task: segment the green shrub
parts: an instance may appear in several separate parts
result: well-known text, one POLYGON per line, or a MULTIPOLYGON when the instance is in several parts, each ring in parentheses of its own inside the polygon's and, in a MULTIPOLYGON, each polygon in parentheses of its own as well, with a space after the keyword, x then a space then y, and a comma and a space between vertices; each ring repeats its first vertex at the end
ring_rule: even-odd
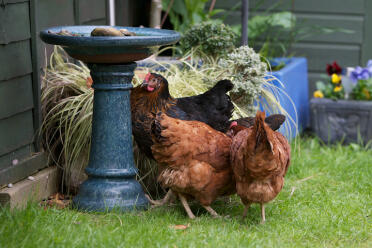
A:
POLYGON ((204 23, 197 24, 191 27, 184 35, 181 40, 181 49, 186 52, 192 49, 196 49, 200 53, 208 56, 217 57, 228 53, 233 50, 235 46, 236 36, 232 29, 228 25, 209 22, 202 22, 204 23))

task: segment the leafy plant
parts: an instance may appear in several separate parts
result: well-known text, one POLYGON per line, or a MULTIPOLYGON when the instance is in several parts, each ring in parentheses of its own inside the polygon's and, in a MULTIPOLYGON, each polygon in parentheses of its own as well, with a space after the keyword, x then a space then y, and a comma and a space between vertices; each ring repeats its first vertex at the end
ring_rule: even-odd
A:
POLYGON ((372 100, 372 60, 369 60, 365 68, 358 66, 351 71, 350 76, 351 80, 355 83, 355 86, 352 91, 352 98, 358 100, 372 100))
POLYGON ((213 22, 201 22, 203 23, 196 24, 186 31, 180 42, 181 44, 181 48, 184 53, 194 48, 203 55, 203 54, 209 56, 216 57, 225 55, 234 49, 234 44, 236 40, 236 35, 228 25, 212 23, 213 22))
POLYGON ((317 91, 314 92, 314 97, 317 98, 322 98, 324 97, 334 99, 342 99, 346 96, 345 95, 344 89, 342 85, 342 78, 341 74, 342 72, 342 68, 336 63, 338 62, 333 62, 333 64, 327 64, 327 68, 326 70, 328 74, 328 78, 326 76, 327 82, 325 83, 321 81, 316 82, 317 91))
MULTIPOLYGON (((370 60, 365 68, 358 66, 350 71, 350 75, 349 76, 354 85, 353 84, 352 90, 350 95, 350 99, 357 100, 372 100, 372 60, 370 60)), ((314 97, 322 98, 324 97, 334 99, 342 99, 346 98, 345 92, 344 92, 342 84, 341 77, 342 68, 334 61, 332 65, 328 64, 327 67, 327 72, 329 76, 328 81, 330 83, 324 83, 320 81, 316 83, 317 91, 314 92, 314 97)))
POLYGON ((212 21, 220 24, 222 21, 217 19, 213 20, 210 18, 218 13, 222 12, 222 10, 215 9, 207 12, 205 10, 206 3, 210 0, 162 0, 163 11, 167 11, 169 5, 172 4, 172 6, 169 12, 169 17, 174 29, 182 34, 184 34, 188 28, 189 28, 193 25, 206 21, 212 21))
POLYGON ((372 79, 368 79, 370 80, 359 80, 355 87, 353 88, 352 93, 352 98, 356 100, 372 100, 372 79))
POLYGON ((254 101, 258 99, 262 92, 262 84, 266 81, 267 65, 261 61, 260 55, 256 53, 253 49, 246 46, 237 48, 219 61, 219 66, 225 70, 227 75, 232 78, 232 80, 234 87, 231 92, 231 96, 234 102, 247 110, 247 114, 253 116, 257 110, 256 106, 254 106, 254 101))

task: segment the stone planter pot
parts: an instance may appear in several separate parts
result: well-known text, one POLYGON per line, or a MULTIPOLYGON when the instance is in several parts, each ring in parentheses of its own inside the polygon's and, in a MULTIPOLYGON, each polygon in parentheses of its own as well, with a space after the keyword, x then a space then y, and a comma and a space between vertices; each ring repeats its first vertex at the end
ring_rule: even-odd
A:
POLYGON ((343 141, 345 144, 354 143, 361 141, 365 144, 371 140, 372 140, 372 101, 366 101, 336 100, 327 99, 313 98, 310 102, 312 129, 320 139, 327 143, 333 143, 343 141))

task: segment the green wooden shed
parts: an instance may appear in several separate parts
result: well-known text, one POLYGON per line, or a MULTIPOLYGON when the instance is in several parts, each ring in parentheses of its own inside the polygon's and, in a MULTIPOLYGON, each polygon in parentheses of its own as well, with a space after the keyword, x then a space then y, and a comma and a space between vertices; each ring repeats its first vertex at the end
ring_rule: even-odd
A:
MULTIPOLYGON (((308 61, 309 89, 309 95, 315 90, 315 82, 320 79, 320 75, 325 73, 326 64, 336 60, 344 67, 348 66, 365 65, 368 59, 372 59, 372 0, 366 0, 282 0, 249 0, 250 15, 263 12, 278 3, 280 3, 274 11, 293 11, 298 21, 308 25, 341 28, 352 30, 354 33, 339 32, 331 34, 320 34, 311 36, 293 45, 293 51, 296 56, 306 57, 308 61)), ((229 1, 216 1, 215 8, 230 10, 242 0, 231 0, 229 1)), ((228 24, 237 24, 241 23, 241 14, 240 9, 235 10, 231 14, 225 21, 228 24)))
MULTIPOLYGON (((41 122, 40 107, 40 81, 45 59, 45 54, 49 54, 53 47, 43 45, 38 36, 39 31, 47 27, 61 25, 108 24, 106 0, 0 0, 0 186, 16 182, 47 166, 47 159, 38 142, 38 133, 41 122)), ((129 1, 122 1, 116 0, 117 24, 122 25, 133 25, 134 20, 130 14, 136 6, 129 1)))

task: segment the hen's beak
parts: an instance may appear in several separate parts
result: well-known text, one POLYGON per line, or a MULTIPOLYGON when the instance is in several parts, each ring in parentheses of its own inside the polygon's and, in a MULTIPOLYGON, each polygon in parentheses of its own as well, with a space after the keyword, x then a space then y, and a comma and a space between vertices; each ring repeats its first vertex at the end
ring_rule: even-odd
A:
POLYGON ((155 87, 151 86, 146 80, 144 80, 141 85, 141 87, 146 89, 146 90, 150 92, 154 91, 155 87))

